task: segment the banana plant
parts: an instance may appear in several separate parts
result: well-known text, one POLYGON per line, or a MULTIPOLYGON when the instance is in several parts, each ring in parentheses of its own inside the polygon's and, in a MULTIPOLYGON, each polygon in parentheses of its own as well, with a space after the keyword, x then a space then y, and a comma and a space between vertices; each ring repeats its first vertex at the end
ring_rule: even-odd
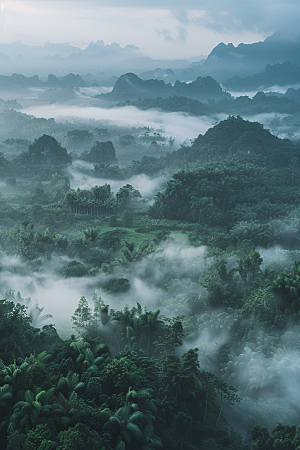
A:
POLYGON ((74 392, 78 391, 86 385, 82 382, 80 382, 80 375, 77 373, 72 373, 74 374, 69 373, 66 377, 62 377, 58 382, 57 387, 57 391, 63 395, 63 396, 68 397, 70 396, 72 392, 74 392))
POLYGON ((5 386, 0 387, 0 410, 6 410, 8 406, 10 400, 12 400, 13 396, 13 395, 11 392, 12 389, 10 385, 8 384, 3 385, 5 386))
POLYGON ((145 414, 137 409, 137 405, 129 401, 135 397, 137 398, 148 397, 149 393, 139 391, 135 393, 131 390, 127 395, 127 404, 117 410, 114 414, 107 410, 105 412, 107 420, 103 427, 103 431, 108 431, 112 437, 112 446, 114 450, 152 450, 162 448, 161 442, 153 433, 152 417, 148 414, 145 414))
POLYGON ((52 388, 47 391, 42 391, 35 395, 32 391, 29 390, 25 391, 24 400, 16 403, 13 408, 13 413, 10 418, 8 429, 9 434, 18 428, 23 429, 28 425, 35 427, 43 418, 47 418, 51 417, 56 418, 62 413, 62 409, 55 404, 50 405, 50 401, 54 396, 55 389, 52 388))

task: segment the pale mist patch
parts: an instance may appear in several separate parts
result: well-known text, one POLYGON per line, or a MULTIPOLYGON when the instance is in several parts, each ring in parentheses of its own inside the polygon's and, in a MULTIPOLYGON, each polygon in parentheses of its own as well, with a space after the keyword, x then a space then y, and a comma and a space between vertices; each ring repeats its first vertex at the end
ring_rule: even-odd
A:
POLYGON ((286 115, 287 114, 267 113, 260 113, 262 114, 248 115, 243 115, 243 118, 252 122, 258 122, 264 125, 265 128, 269 129, 274 118, 283 119, 286 115))
POLYGON ((285 94, 288 89, 291 88, 296 89, 296 90, 300 88, 300 84, 298 83, 299 84, 294 84, 281 86, 279 85, 275 85, 268 87, 264 87, 254 90, 246 91, 248 90, 240 91, 236 91, 224 88, 223 86, 223 90, 224 89, 234 97, 236 98, 242 96, 249 96, 247 97, 252 98, 257 94, 258 90, 260 92, 268 93, 272 92, 281 94, 285 94))
POLYGON ((172 176, 168 175, 162 175, 152 178, 144 174, 139 174, 124 180, 117 180, 104 178, 100 178, 84 175, 80 171, 80 166, 86 168, 91 169, 93 168, 93 164, 77 160, 72 165, 68 167, 67 172, 70 178, 70 188, 75 189, 79 188, 88 190, 96 186, 101 186, 106 183, 111 186, 111 190, 115 193, 122 187, 127 184, 132 185, 135 189, 139 190, 143 198, 148 199, 152 199, 156 192, 164 187, 164 183, 172 176))
POLYGON ((105 94, 110 92, 114 89, 112 88, 114 87, 94 86, 90 87, 80 87, 79 90, 79 94, 83 94, 83 95, 91 98, 99 94, 105 94))
POLYGON ((284 125, 282 122, 283 119, 289 116, 289 114, 267 113, 261 113, 263 114, 249 115, 242 115, 243 118, 252 122, 259 122, 274 135, 281 139, 296 139, 300 137, 299 129, 289 125, 284 125))
MULTIPOLYGON (((2 271, 0 275, 0 283, 2 292, 9 289, 19 292, 23 298, 31 297, 31 304, 38 304, 39 308, 44 308, 43 314, 51 314, 52 318, 42 323, 41 326, 49 323, 53 324, 62 338, 68 338, 73 332, 71 318, 77 307, 80 298, 83 294, 90 300, 94 292, 99 292, 105 303, 110 303, 110 298, 97 289, 97 285, 99 285, 99 277, 65 278, 61 277, 57 272, 47 268, 47 270, 23 273, 13 273, 7 270, 2 271)), ((126 302, 119 301, 118 309, 122 309, 125 306, 126 302)), ((91 308, 93 306, 90 301, 91 308)))
POLYGON ((149 255, 138 262, 136 262, 133 268, 135 274, 144 279, 149 278, 158 283, 168 275, 175 279, 179 279, 185 276, 194 277, 206 270, 209 263, 207 256, 207 246, 192 247, 187 243, 187 239, 181 235, 180 238, 173 237, 173 239, 169 239, 161 243, 159 247, 154 253, 149 255))
POLYGON ((48 320, 42 324, 53 323, 63 337, 69 336, 71 331, 71 315, 74 311, 78 302, 78 292, 86 290, 87 279, 73 278, 65 279, 58 275, 57 271, 71 260, 67 256, 58 257, 54 257, 39 270, 35 271, 30 270, 29 264, 22 261, 20 257, 3 255, 0 260, 1 265, 0 280, 1 292, 11 289, 16 293, 20 291, 22 298, 31 297, 31 304, 37 304, 44 309, 44 314, 52 314, 53 318, 48 320))
POLYGON ((198 337, 192 341, 186 342, 180 347, 178 349, 177 353, 181 356, 191 348, 198 348, 198 357, 201 369, 215 372, 219 369, 215 365, 215 361, 218 354, 220 350, 223 346, 229 342, 230 338, 230 330, 224 329, 217 331, 208 329, 204 324, 199 330, 198 337))
POLYGON ((281 245, 276 245, 267 249, 261 247, 257 247, 257 251, 259 252, 261 257, 263 260, 261 267, 262 270, 267 266, 272 269, 272 267, 284 268, 285 269, 289 268, 293 263, 295 259, 295 255, 288 250, 285 250, 281 245))
MULTIPOLYGON (((94 277, 70 278, 64 278, 59 275, 59 270, 71 259, 65 256, 61 257, 54 256, 50 262, 46 262, 39 270, 33 271, 28 263, 24 263, 20 257, 3 256, 0 260, 1 264, 0 281, 1 292, 11 289, 20 293, 23 298, 31 297, 31 304, 38 304, 40 308, 44 308, 43 314, 52 314, 53 318, 44 323, 54 323, 59 334, 64 338, 69 337, 72 332, 71 317, 77 307, 80 297, 84 294, 93 308, 91 300, 94 292, 104 300, 105 304, 116 310, 122 310, 126 304, 132 308, 138 302, 149 309, 157 309, 160 304, 160 300, 164 293, 159 284, 168 276, 177 280, 176 289, 176 295, 180 295, 184 298, 189 295, 184 279, 199 273, 207 267, 205 246, 195 247, 187 246, 185 240, 173 242, 169 241, 164 243, 156 250, 139 261, 117 267, 112 274, 100 274, 94 277), (101 288, 102 284, 111 278, 127 278, 130 283, 130 290, 124 294, 110 295, 101 288)), ((197 293, 202 289, 200 285, 188 285, 197 293)), ((167 312, 172 316, 184 313, 183 310, 176 313, 162 309, 162 313, 167 312)))
POLYGON ((246 91, 236 91, 223 87, 224 90, 230 94, 235 98, 241 97, 242 96, 246 96, 250 98, 252 98, 257 94, 257 90, 246 91))
POLYGON ((236 404, 227 411, 229 420, 238 421, 244 432, 256 423, 262 426, 267 426, 271 432, 277 423, 298 423, 299 417, 300 387, 299 373, 300 367, 300 353, 297 347, 300 335, 300 328, 296 326, 282 334, 276 350, 274 349, 273 356, 268 358, 258 349, 252 350, 246 346, 240 357, 241 364, 234 364, 237 369, 236 374, 232 381, 233 385, 242 384, 243 388, 239 390, 239 395, 243 397, 241 404, 236 404))
POLYGON ((282 86, 278 85, 274 85, 268 88, 268 90, 264 92, 277 92, 275 93, 285 94, 287 90, 291 88, 296 89, 296 90, 300 88, 300 83, 296 83, 298 84, 291 84, 282 86))
POLYGON ((58 122, 64 122, 68 120, 70 122, 80 119, 86 121, 91 119, 108 122, 108 124, 129 127, 143 127, 147 126, 155 129, 163 127, 167 136, 172 136, 181 142, 187 139, 193 139, 200 134, 204 134, 208 129, 216 123, 226 118, 228 114, 219 114, 212 117, 206 116, 196 117, 183 113, 170 113, 157 110, 154 109, 143 111, 133 106, 117 107, 107 109, 99 107, 87 107, 69 106, 53 104, 54 105, 33 106, 23 110, 27 114, 33 115, 40 118, 53 118, 58 122))

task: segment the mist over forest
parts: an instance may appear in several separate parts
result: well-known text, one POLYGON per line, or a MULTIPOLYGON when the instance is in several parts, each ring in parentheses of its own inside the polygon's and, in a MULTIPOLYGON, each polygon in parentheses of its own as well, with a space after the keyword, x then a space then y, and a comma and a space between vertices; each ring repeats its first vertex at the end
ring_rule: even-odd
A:
POLYGON ((300 121, 300 36, 275 32, 262 41, 236 45, 221 42, 206 56, 172 59, 150 58, 135 45, 105 44, 103 40, 94 41, 84 48, 67 43, 24 44, 0 42, 0 449, 13 450, 123 450, 299 450, 300 446, 300 121))

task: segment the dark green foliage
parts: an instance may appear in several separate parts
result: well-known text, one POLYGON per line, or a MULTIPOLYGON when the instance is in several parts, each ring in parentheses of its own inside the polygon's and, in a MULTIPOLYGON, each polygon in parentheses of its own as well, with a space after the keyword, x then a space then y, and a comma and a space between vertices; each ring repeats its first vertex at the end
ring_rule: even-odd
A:
POLYGON ((97 229, 93 229, 91 228, 84 231, 83 232, 86 239, 88 241, 94 242, 95 241, 100 230, 96 228, 97 229))
MULTIPOLYGON (((103 142, 96 141, 95 143, 89 152, 84 152, 81 156, 81 158, 90 162, 95 163, 112 164, 110 163, 116 164, 117 162, 115 150, 113 143, 111 141, 103 142)), ((96 168, 95 166, 95 170, 97 170, 96 168)))
POLYGON ((218 308, 224 306, 234 306, 235 298, 241 293, 235 275, 235 271, 233 268, 231 271, 227 272, 226 264, 224 260, 220 260, 213 264, 205 276, 202 281, 202 286, 206 289, 207 293, 207 300, 210 306, 214 308, 218 308))
MULTIPOLYGON (((260 168, 265 167, 269 171, 272 181, 284 185, 283 179, 289 176, 292 158, 298 158, 298 150, 299 146, 294 144, 286 139, 280 139, 274 136, 259 123, 255 122, 246 121, 239 116, 230 116, 208 130, 204 135, 199 135, 193 142, 191 146, 183 146, 179 149, 159 158, 151 156, 144 156, 141 161, 133 161, 129 169, 129 174, 142 173, 146 173, 150 176, 164 169, 174 169, 178 170, 185 166, 193 170, 198 168, 205 164, 224 165, 252 163, 260 168), (285 153, 286 159, 281 158, 285 153), (274 176, 278 179, 274 180, 274 176)), ((267 175, 263 170, 261 175, 267 175)))
MULTIPOLYGON (((148 241, 145 241, 137 247, 136 247, 134 242, 129 242, 126 240, 124 241, 125 245, 125 246, 122 250, 123 256, 122 261, 125 263, 129 263, 135 261, 137 261, 148 255, 153 251, 154 245, 152 244, 148 241)), ((155 240, 154 238, 153 243, 156 244, 155 240)))
POLYGON ((20 226, 16 225, 8 231, 7 235, 6 250, 13 250, 29 260, 33 260, 42 255, 50 254, 54 251, 59 252, 65 252, 69 245, 69 241, 67 237, 54 233, 50 233, 49 228, 48 228, 42 233, 35 231, 33 223, 25 220, 20 226))
POLYGON ((121 237, 122 237, 126 234, 126 230, 119 229, 115 229, 115 230, 105 232, 100 235, 100 246, 105 249, 116 249, 120 246, 121 242, 121 237))
POLYGON ((299 448, 300 440, 299 429, 294 425, 291 426, 287 425, 278 424, 273 431, 273 436, 271 437, 269 436, 269 432, 266 427, 260 427, 256 425, 252 428, 251 435, 254 442, 253 449, 258 450, 296 450, 299 448))
POLYGON ((138 200, 141 196, 140 192, 132 186, 128 184, 126 184, 126 185, 119 189, 119 190, 116 195, 117 199, 122 207, 126 208, 130 207, 131 203, 138 200))
POLYGON ((259 252, 253 247, 248 255, 241 259, 239 261, 238 271, 241 277, 244 282, 248 282, 255 280, 260 271, 260 264, 261 266, 263 260, 260 256, 259 252))
POLYGON ((122 206, 118 198, 113 198, 111 192, 110 185, 106 184, 102 186, 96 186, 89 191, 87 190, 80 190, 78 187, 77 191, 73 190, 69 190, 65 196, 64 201, 66 205, 69 205, 72 213, 82 214, 94 216, 100 216, 107 215, 116 214, 122 206))
MULTIPOLYGON (((151 449, 170 448, 165 431, 169 432, 175 426, 172 445, 188 444, 197 447, 204 437, 212 437, 211 430, 203 425, 205 394, 202 384, 206 373, 199 370, 197 349, 190 350, 180 359, 171 354, 173 347, 181 343, 182 333, 181 318, 170 319, 160 316, 159 312, 143 311, 139 305, 135 308, 117 312, 111 311, 101 301, 95 300, 95 313, 92 312, 83 296, 73 317, 73 322, 77 332, 88 337, 73 338, 72 342, 56 344, 49 353, 43 352, 36 357, 26 358, 21 364, 7 367, 3 364, 0 368, 0 408, 10 408, 7 416, 0 416, 7 429, 7 441, 5 427, 1 432, 3 447, 8 449, 49 450, 84 449, 87 445, 92 449, 102 449, 113 450, 117 448, 132 449, 147 448, 151 449), (107 346, 98 342, 102 327, 108 327, 112 320, 117 325, 124 338, 123 350, 114 357, 110 356, 107 346), (156 349, 160 352, 157 358, 147 356, 156 349), (91 332, 97 338, 91 339, 91 332), (104 320, 104 312, 109 320, 104 320), (203 426, 206 430, 203 435, 203 426)), ((207 397, 208 423, 223 422, 218 408, 214 413, 210 406, 219 390, 228 401, 235 399, 230 387, 214 378, 209 386, 210 393, 207 397)), ((224 432, 230 444, 232 438, 224 432)), ((220 443, 219 438, 213 437, 220 443)))
MULTIPOLYGON (((46 263, 56 254, 72 261, 62 269, 65 276, 95 276, 85 280, 89 290, 102 289, 105 302, 95 294, 92 299, 82 296, 71 319, 75 335, 65 341, 60 340, 52 324, 37 330, 43 320, 43 308, 20 306, 27 301, 12 291, 7 291, 0 305, 0 336, 1 340, 0 365, 0 449, 59 450, 90 448, 96 450, 166 449, 249 450, 235 432, 229 432, 223 413, 226 404, 238 427, 250 430, 257 416, 259 425, 267 424, 271 430, 277 421, 276 413, 269 419, 270 399, 276 399, 288 418, 297 417, 297 396, 288 404, 286 394, 298 382, 300 270, 299 257, 300 228, 299 211, 299 148, 288 141, 280 140, 258 125, 232 116, 194 141, 191 147, 183 147, 162 158, 148 157, 121 171, 142 171, 155 174, 164 167, 188 169, 175 173, 163 192, 158 193, 150 217, 144 210, 135 210, 141 195, 132 185, 124 185, 114 197, 108 184, 87 190, 69 190, 69 179, 57 173, 45 180, 42 173, 26 181, 17 181, 15 186, 7 186, 0 205, 2 265, 5 269, 5 256, 18 255, 23 263, 9 269, 10 273, 25 276, 32 273, 42 284, 46 263), (123 211, 128 211, 138 229, 122 230, 119 218, 123 211), (279 250, 281 260, 269 262, 266 249, 277 242, 285 248, 279 250), (153 310, 138 303, 133 307, 134 296, 142 289, 149 296, 153 310), (113 305, 128 299, 130 307, 110 309, 107 300, 113 293, 113 305), (186 246, 188 237, 197 248, 186 246), (18 202, 22 195, 26 198, 23 207, 18 202), (243 399, 240 406, 236 390, 243 399)), ((296 449, 299 444, 298 430, 291 425, 278 425, 271 438, 267 429, 255 428, 252 434, 254 449, 296 449)), ((143 129, 145 142, 153 138, 143 129)))
POLYGON ((132 161, 131 165, 130 166, 130 174, 137 174, 144 173, 150 176, 152 176, 157 173, 166 166, 166 164, 164 158, 159 158, 151 156, 146 156, 145 154, 140 161, 135 161, 137 160, 132 161))
POLYGON ((117 227, 119 223, 116 216, 115 215, 111 215, 113 216, 110 216, 109 225, 112 227, 117 227))
POLYGON ((38 139, 36 139, 34 143, 29 145, 28 152, 22 152, 18 158, 17 156, 16 162, 20 164, 45 165, 64 165, 72 162, 72 157, 68 154, 66 149, 59 144, 56 139, 51 136, 45 134, 38 139))
POLYGON ((111 190, 110 185, 109 185, 105 183, 103 186, 95 186, 91 191, 97 200, 103 201, 104 202, 109 199, 111 198, 111 190))
POLYGON ((122 214, 121 219, 122 225, 127 228, 128 228, 132 227, 133 221, 133 215, 131 211, 127 210, 125 210, 122 214))
POLYGON ((93 174, 97 177, 101 178, 116 179, 121 179, 119 180, 125 179, 125 170, 121 168, 117 165, 113 165, 105 163, 97 163, 99 164, 94 164, 93 174))
POLYGON ((93 136, 93 133, 92 133, 87 130, 75 129, 67 132, 67 136, 68 140, 72 147, 76 148, 80 148, 83 145, 89 144, 93 136))
POLYGON ((280 308, 282 311, 286 311, 290 313, 297 312, 299 311, 300 291, 300 261, 297 262, 295 261, 289 272, 281 272, 278 277, 273 280, 273 288, 275 296, 280 299, 280 308))
POLYGON ((158 218, 165 218, 173 220, 186 220, 212 226, 225 226, 228 230, 241 220, 259 220, 266 221, 273 217, 279 217, 289 212, 298 200, 298 188, 290 186, 284 188, 278 178, 271 178, 271 174, 263 171, 256 166, 241 166, 232 164, 228 165, 208 166, 192 171, 182 171, 173 175, 173 179, 167 182, 167 186, 165 190, 156 194, 154 204, 151 208, 151 216, 158 218))
POLYGON ((130 283, 128 279, 124 278, 116 279, 117 278, 112 278, 105 282, 103 286, 109 293, 114 294, 123 293, 127 292, 130 288, 130 283))
POLYGON ((30 319, 26 312, 26 307, 18 303, 14 305, 14 302, 3 299, 4 300, 0 300, 0 337, 2 345, 1 348, 0 357, 4 362, 9 363, 13 362, 13 359, 19 357, 23 357, 34 349, 34 344, 37 339, 38 341, 38 330, 34 328, 30 325, 30 319))
POLYGON ((69 277, 79 277, 86 276, 88 272, 86 268, 83 264, 78 261, 73 261, 69 262, 61 271, 64 277, 68 278, 69 277))

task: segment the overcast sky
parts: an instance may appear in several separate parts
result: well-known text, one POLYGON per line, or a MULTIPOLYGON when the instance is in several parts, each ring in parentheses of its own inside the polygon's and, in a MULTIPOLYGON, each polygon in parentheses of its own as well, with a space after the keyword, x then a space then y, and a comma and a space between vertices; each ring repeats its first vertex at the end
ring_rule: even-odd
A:
POLYGON ((1 12, 0 41, 9 43, 18 40, 31 45, 43 45, 46 41, 57 42, 69 42, 84 49, 90 41, 103 40, 107 45, 117 41, 122 47, 128 44, 137 45, 145 54, 154 58, 181 58, 208 53, 220 42, 232 42, 235 46, 241 42, 249 43, 261 40, 279 29, 298 29, 300 21, 300 0, 149 0, 6 0, 1 3, 1 12))

